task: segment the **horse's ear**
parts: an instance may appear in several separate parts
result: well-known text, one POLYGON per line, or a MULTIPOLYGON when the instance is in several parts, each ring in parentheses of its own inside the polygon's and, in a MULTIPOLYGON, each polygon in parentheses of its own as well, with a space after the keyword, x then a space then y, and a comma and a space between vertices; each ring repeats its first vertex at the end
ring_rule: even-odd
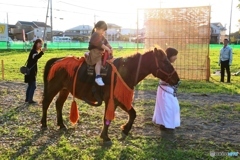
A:
POLYGON ((154 51, 154 53, 157 53, 157 48, 155 46, 154 51))

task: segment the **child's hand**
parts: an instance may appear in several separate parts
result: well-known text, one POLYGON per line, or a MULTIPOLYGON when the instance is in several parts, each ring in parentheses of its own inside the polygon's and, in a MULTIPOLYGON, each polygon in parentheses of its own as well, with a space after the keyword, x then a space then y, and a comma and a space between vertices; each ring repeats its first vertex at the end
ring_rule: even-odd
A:
POLYGON ((44 48, 40 51, 44 52, 48 49, 46 48, 44 48))
POLYGON ((113 57, 113 50, 111 48, 111 52, 109 54, 109 59, 112 59, 113 57))
POLYGON ((108 48, 107 51, 110 55, 112 53, 111 49, 108 48))

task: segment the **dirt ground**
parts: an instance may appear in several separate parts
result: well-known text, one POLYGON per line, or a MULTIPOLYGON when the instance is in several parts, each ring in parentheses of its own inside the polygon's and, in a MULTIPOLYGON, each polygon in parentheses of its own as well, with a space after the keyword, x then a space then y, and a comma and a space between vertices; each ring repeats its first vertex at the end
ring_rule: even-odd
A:
MULTIPOLYGON (((177 141, 188 141, 193 148, 198 146, 202 141, 219 144, 229 143, 233 145, 240 145, 240 112, 233 109, 235 103, 240 103, 240 95, 210 94, 193 94, 179 93, 178 96, 179 102, 185 104, 184 108, 180 108, 185 113, 181 117, 181 126, 176 131, 177 141), (211 106, 223 104, 229 105, 228 109, 219 108, 221 109, 212 110, 211 106)), ((15 133, 10 132, 16 130, 17 125, 26 126, 32 126, 32 132, 36 133, 40 130, 41 104, 28 109, 24 103, 26 84, 22 83, 6 82, 0 82, 0 127, 10 130, 8 134, 4 134, 0 136, 1 146, 10 147, 17 144, 14 137, 15 133), (18 124, 11 122, 11 112, 18 112, 17 120, 18 124)), ((159 137, 160 132, 157 126, 153 125, 151 121, 153 111, 156 92, 152 91, 136 91, 134 103, 138 116, 132 129, 131 134, 132 137, 144 136, 149 137, 159 137), (145 101, 151 101, 150 105, 144 102, 141 106, 136 106, 137 105, 145 101)), ((88 122, 79 124, 79 129, 75 132, 82 132, 81 134, 88 136, 99 136, 100 132, 99 126, 95 127, 91 126, 89 131, 84 127, 88 122)), ((112 136, 116 134, 114 133, 120 134, 118 122, 112 124, 109 135, 112 136)), ((35 100, 40 102, 43 89, 43 86, 39 85, 35 93, 35 100)), ((116 119, 127 119, 127 115, 121 110, 117 110, 116 119)), ((55 109, 51 106, 48 117, 48 121, 53 121, 56 119, 56 115, 50 112, 55 109)), ((54 137, 53 131, 51 131, 41 140, 46 140, 54 137)), ((95 123, 102 125, 100 120, 95 123)), ((43 142, 35 142, 39 144, 43 142)), ((75 137, 75 142, 78 137, 75 137)), ((81 115, 83 118, 84 114, 81 115)))

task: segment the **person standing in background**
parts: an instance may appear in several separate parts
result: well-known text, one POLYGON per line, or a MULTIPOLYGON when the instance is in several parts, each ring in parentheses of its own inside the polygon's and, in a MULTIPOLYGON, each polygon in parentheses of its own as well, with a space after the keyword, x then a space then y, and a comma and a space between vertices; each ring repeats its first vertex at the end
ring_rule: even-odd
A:
POLYGON ((230 80, 231 78, 230 67, 232 64, 233 55, 232 54, 232 49, 228 44, 228 39, 224 39, 224 45, 222 49, 220 50, 219 61, 219 66, 221 66, 221 77, 220 82, 224 82, 225 70, 226 68, 227 76, 227 83, 228 83, 232 82, 230 80))
POLYGON ((33 100, 33 98, 34 92, 36 88, 36 83, 37 69, 38 69, 37 65, 38 59, 40 59, 46 50, 46 47, 42 48, 43 42, 41 39, 36 39, 36 41, 35 41, 32 49, 30 53, 29 54, 27 62, 27 67, 30 68, 30 73, 27 75, 25 75, 24 80, 25 83, 28 83, 28 86, 26 92, 26 97, 25 102, 31 104, 37 103, 33 100))

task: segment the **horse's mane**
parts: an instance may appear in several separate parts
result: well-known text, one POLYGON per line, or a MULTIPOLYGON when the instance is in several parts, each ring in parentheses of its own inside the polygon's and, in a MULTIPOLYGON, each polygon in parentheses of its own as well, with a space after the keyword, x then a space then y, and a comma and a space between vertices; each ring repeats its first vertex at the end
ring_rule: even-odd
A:
MULTIPOLYGON (((151 51, 151 53, 155 51, 152 50, 150 50, 143 53, 144 54, 138 53, 134 54, 126 57, 120 58, 123 62, 126 62, 131 61, 131 65, 135 66, 138 65, 138 61, 140 56, 143 55, 152 55, 147 53, 150 53, 151 51)), ((161 52, 157 52, 159 53, 162 54, 158 56, 166 56, 166 54, 164 50, 160 48, 160 49, 157 50, 161 52)), ((148 59, 149 61, 149 58, 145 58, 148 59)))

